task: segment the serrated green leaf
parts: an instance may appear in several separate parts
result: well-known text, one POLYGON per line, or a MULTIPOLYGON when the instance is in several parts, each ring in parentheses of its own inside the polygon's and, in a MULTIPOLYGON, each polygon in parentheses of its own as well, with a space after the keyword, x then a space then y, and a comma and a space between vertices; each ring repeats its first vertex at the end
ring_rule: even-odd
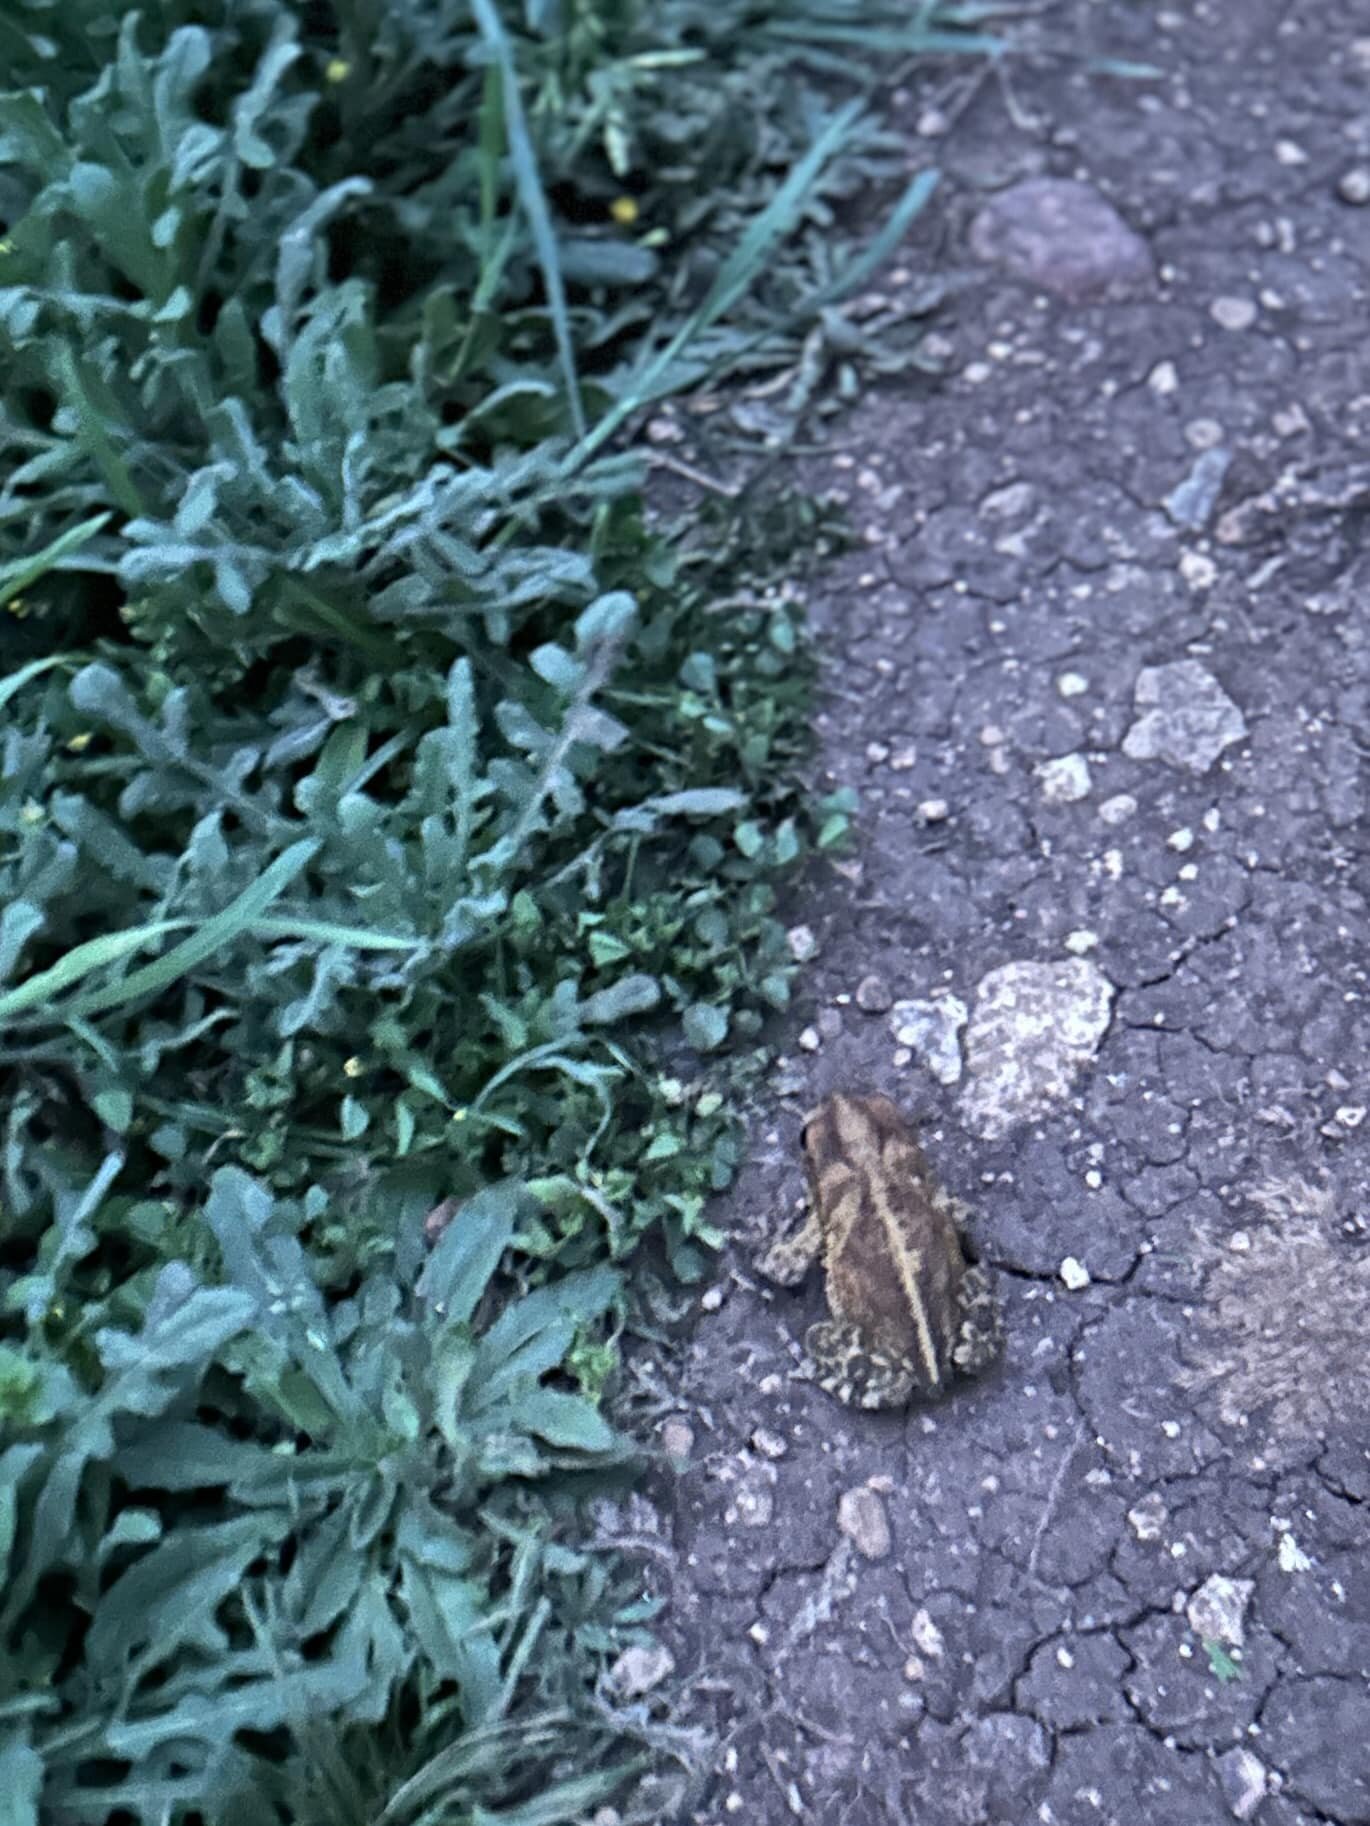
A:
POLYGON ((252 921, 252 935, 265 939, 284 938, 299 939, 319 944, 363 951, 410 953, 420 949, 425 941, 417 937, 316 920, 283 918, 269 916, 252 921))
POLYGON ((226 1652, 229 1641, 217 1617, 224 1600, 239 1587, 250 1564, 284 1540, 292 1526, 288 1514, 261 1511, 205 1527, 182 1526, 137 1559, 102 1593, 85 1645, 86 1663, 94 1679, 140 1678, 172 1657, 184 1646, 211 1662, 226 1652))
POLYGON ((65 1551, 82 1482, 90 1463, 110 1461, 115 1453, 114 1422, 123 1415, 147 1420, 161 1415, 195 1382, 227 1341, 247 1328, 257 1310, 254 1300, 237 1290, 198 1287, 182 1264, 171 1264, 161 1271, 141 1330, 133 1334, 103 1329, 95 1337, 106 1381, 64 1433, 60 1452, 52 1457, 34 1506, 33 1525, 21 1562, 0 1607, 0 1631, 10 1627, 28 1603, 40 1577, 65 1551))
POLYGON ((302 1639, 322 1637, 357 1601, 370 1568, 364 1552, 359 1552, 350 1533, 353 1511, 346 1505, 341 1505, 305 1535, 284 1585, 283 1600, 302 1639))
POLYGON ((292 1670, 274 1670, 268 1678, 242 1678, 256 1672, 257 1657, 247 1654, 221 1660, 217 1668, 218 1690, 208 1695, 192 1695, 146 1717, 110 1722, 104 1737, 111 1755, 141 1762, 165 1746, 190 1743, 215 1748, 228 1746, 238 1732, 248 1731, 269 1732, 295 1725, 314 1716, 325 1716, 364 1694, 369 1674, 356 1655, 292 1670), (234 1664, 239 1658, 246 1664, 239 1670, 234 1664))
POLYGON ((534 1435, 552 1446, 595 1454, 612 1451, 617 1442, 615 1434, 595 1408, 582 1397, 539 1386, 527 1390, 513 1398, 509 1405, 509 1423, 534 1435))
POLYGON ((498 1406, 511 1386, 525 1379, 535 1380, 562 1364, 578 1330, 599 1321, 620 1289, 621 1276, 604 1267, 566 1276, 519 1299, 506 1309, 478 1342, 472 1376, 472 1407, 477 1414, 498 1406))
POLYGON ((423 1526, 421 1509, 414 1507, 407 1513, 398 1532, 397 1544, 402 1566, 401 1591, 408 1615, 429 1665, 439 1677, 456 1681, 461 1693, 464 1716, 472 1723, 485 1721, 499 1704, 502 1689, 498 1648, 493 1637, 486 1594, 469 1574, 470 1552, 451 1527, 439 1530, 436 1516, 430 1516, 430 1527, 423 1526))
POLYGON ((459 1207, 434 1247, 418 1283, 418 1290, 448 1321, 463 1322, 469 1320, 511 1240, 522 1203, 522 1195, 516 1185, 486 1187, 459 1207))
POLYGON ((246 1498, 255 1482, 269 1471, 272 1461, 268 1450, 256 1443, 235 1439, 210 1426, 193 1421, 164 1421, 154 1435, 128 1443, 120 1457, 121 1472, 132 1488, 160 1489, 172 1492, 227 1487, 246 1498))

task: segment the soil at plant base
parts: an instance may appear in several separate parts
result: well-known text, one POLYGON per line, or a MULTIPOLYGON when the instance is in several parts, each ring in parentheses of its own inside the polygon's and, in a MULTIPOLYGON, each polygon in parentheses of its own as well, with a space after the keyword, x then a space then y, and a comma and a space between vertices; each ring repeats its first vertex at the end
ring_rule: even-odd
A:
MULTIPOLYGON (((1179 9, 1077 0, 1034 26, 1078 57, 1015 61, 1010 92, 989 76, 954 120, 965 70, 900 99, 911 150, 947 171, 933 223, 959 275, 944 378, 875 392, 837 428, 813 481, 844 493, 863 538, 812 605, 828 648, 822 734, 828 780, 861 790, 860 854, 824 872, 796 913, 817 953, 748 1174, 722 1216, 737 1240, 681 1359, 667 1367, 680 1403, 662 1431, 682 1467, 629 1517, 669 1569, 665 1632, 692 1722, 718 1734, 710 1775, 683 1802, 697 1822, 1180 1824, 1370 1822, 1370 1244, 1365 759, 1370 703, 1365 592, 1370 584, 1370 4, 1244 0, 1179 9), (849 1411, 795 1373, 822 1290, 772 1291, 754 1273, 752 1252, 793 1211, 800 1114, 832 1088, 885 1091, 918 1118, 940 1177, 975 1207, 977 1243, 997 1272, 1009 1334, 1002 1366, 939 1404, 882 1416, 849 1411), (1126 83, 1080 67, 1088 54, 1156 63, 1160 80, 1126 83)), ((893 300, 925 271, 916 239, 881 288, 893 300)))

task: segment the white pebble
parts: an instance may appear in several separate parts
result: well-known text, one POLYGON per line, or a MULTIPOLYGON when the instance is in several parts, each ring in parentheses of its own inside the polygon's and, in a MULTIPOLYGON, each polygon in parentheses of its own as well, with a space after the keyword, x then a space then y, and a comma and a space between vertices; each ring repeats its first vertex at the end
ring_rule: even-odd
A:
POLYGON ((1210 315, 1219 326, 1230 331, 1240 331, 1250 328, 1258 315, 1256 303, 1249 298, 1236 296, 1223 296, 1213 300, 1210 306, 1210 315))

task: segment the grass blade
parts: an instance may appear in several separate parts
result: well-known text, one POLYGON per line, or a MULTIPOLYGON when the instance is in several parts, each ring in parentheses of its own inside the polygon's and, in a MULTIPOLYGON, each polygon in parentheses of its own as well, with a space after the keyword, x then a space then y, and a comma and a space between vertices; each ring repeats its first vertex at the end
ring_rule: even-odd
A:
MULTIPOLYGON (((321 843, 313 839, 297 842, 276 859, 252 885, 173 950, 125 978, 88 993, 52 1012, 54 1018, 86 1018, 146 994, 157 993, 249 928, 255 927, 264 909, 288 887, 317 852, 321 843)), ((65 988, 103 965, 109 965, 172 930, 184 928, 186 920, 153 923, 124 932, 105 935, 75 948, 48 970, 18 986, 0 999, 0 1021, 40 1005, 65 988)))
POLYGON ((865 105, 856 99, 834 114, 802 159, 798 161, 772 199, 752 221, 735 248, 722 265, 707 296, 664 347, 644 363, 636 380, 618 404, 579 442, 567 458, 567 469, 576 469, 645 404, 671 389, 664 381, 688 344, 733 306, 754 281, 774 243, 792 227, 804 199, 825 165, 845 141, 865 105))
POLYGON ((0 1021, 30 1010, 97 969, 117 962, 126 956, 172 931, 185 928, 189 921, 173 920, 156 922, 93 939, 75 947, 48 969, 28 979, 0 998, 0 1021))
POLYGON ((0 681, 0 708, 4 707, 28 682, 54 666, 62 663, 68 656, 59 654, 37 659, 0 681))
POLYGON ((61 559, 84 544, 109 521, 110 513, 101 513, 71 527, 54 539, 41 551, 31 557, 0 566, 0 608, 9 603, 52 568, 61 559))
POLYGON ((323 921, 282 917, 259 919, 253 922, 251 929, 254 935, 265 938, 292 938, 361 951, 410 952, 420 949, 426 941, 421 937, 375 931, 323 921))
POLYGON ((91 395, 88 375, 71 346, 63 344, 54 354, 54 372, 65 396, 64 401, 78 420, 80 441, 116 503, 129 517, 142 518, 148 513, 148 507, 110 433, 110 427, 116 422, 110 410, 103 411, 91 395))
POLYGON ((958 33, 909 27, 881 27, 858 24, 819 24, 815 22, 775 20, 765 25, 764 34, 767 38, 802 47, 810 43, 843 44, 865 52, 883 55, 946 55, 953 54, 1002 55, 1007 47, 1007 40, 988 34, 958 33))
POLYGON ((585 422, 556 238, 538 170, 536 155, 523 106, 509 42, 492 0, 471 0, 475 20, 502 77, 507 141, 513 165, 519 197, 530 226, 548 300, 575 436, 584 438, 585 422))
POLYGON ((78 998, 64 1009, 65 1014, 84 1017, 112 1008, 142 995, 159 992, 252 926, 269 905, 295 880, 322 845, 318 839, 297 842, 279 856, 253 884, 191 936, 162 957, 118 982, 78 998))

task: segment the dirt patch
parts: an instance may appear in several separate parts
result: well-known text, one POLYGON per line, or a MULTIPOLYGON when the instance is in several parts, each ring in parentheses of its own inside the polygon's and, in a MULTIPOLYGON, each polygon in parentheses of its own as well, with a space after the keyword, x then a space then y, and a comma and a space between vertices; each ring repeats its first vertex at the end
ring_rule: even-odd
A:
MULTIPOLYGON (((1345 1745, 1370 1737, 1370 1436, 1355 1358, 1353 1299, 1367 1268, 1365 735, 1370 699, 1365 613, 1370 215, 1370 47, 1342 5, 1146 8, 1081 0, 1049 11, 1056 40, 1164 65, 1163 80, 1138 87, 1045 64, 1017 71, 1011 101, 989 83, 943 141, 927 94, 907 98, 904 126, 935 141, 969 278, 950 328, 950 378, 872 395, 839 430, 814 479, 844 492, 865 540, 813 606, 829 646, 822 737, 829 781, 859 787, 864 807, 860 857, 817 883, 801 914, 820 941, 810 997, 729 1219, 739 1245, 672 1377, 692 1435, 686 1467, 659 1491, 658 1524, 674 1558, 667 1636, 719 1753, 691 1819, 971 1824, 1370 1820, 1370 1771, 1345 1745), (1008 1352, 999 1370, 934 1407, 874 1418, 850 1412, 792 1375, 818 1289, 773 1293, 750 1271, 748 1245, 791 1211, 800 1113, 830 1089, 882 1090, 923 1121, 927 1150, 949 1188, 968 1200, 1007 1299, 1008 1352), (1085 959, 1109 988, 1107 1026, 1080 1066, 986 1140, 956 1055, 992 972, 1085 959), (1029 278, 973 260, 968 237, 993 190, 1000 225, 1016 181, 1046 177, 1088 187, 1127 226, 1128 285, 1046 289, 1036 230, 1029 278), (1280 1239, 1262 1189, 1274 1181, 1331 1189, 1280 1239), (1213 1589, 1243 1592, 1240 1642, 1200 1633, 1213 1589)), ((883 289, 918 283, 916 246, 883 289)))

